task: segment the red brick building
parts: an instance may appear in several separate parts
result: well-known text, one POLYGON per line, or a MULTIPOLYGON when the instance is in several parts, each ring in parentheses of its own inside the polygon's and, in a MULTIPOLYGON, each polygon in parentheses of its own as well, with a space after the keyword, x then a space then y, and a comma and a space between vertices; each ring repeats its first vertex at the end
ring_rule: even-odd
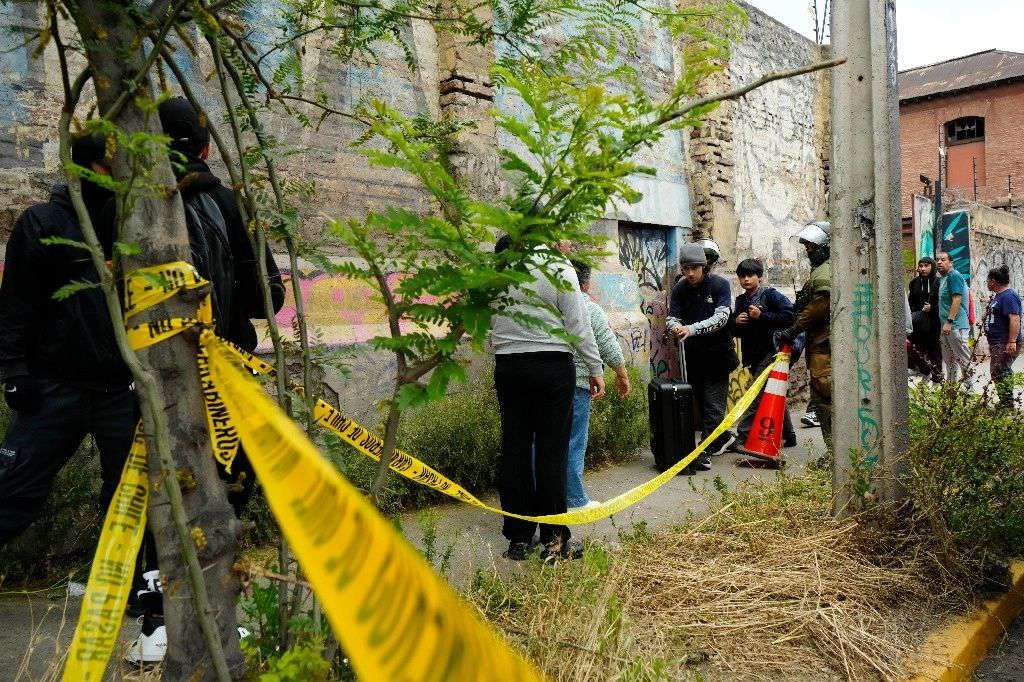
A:
POLYGON ((978 201, 993 206, 1006 206, 1012 188, 1015 204, 1024 204, 1024 54, 995 50, 991 50, 899 73, 903 215, 906 219, 912 215, 911 195, 925 193, 921 175, 934 180, 938 171, 940 146, 947 152, 943 180, 958 196, 973 200, 976 176, 978 201))

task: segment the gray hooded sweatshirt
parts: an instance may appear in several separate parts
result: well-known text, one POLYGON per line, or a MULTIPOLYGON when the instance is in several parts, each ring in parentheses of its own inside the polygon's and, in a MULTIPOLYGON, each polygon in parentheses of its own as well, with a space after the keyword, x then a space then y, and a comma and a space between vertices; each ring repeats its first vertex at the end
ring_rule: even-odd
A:
MULTIPOLYGON (((553 263, 552 268, 560 279, 571 286, 569 290, 559 290, 537 268, 531 271, 536 278, 534 282, 510 291, 510 296, 519 303, 508 308, 509 313, 521 312, 542 320, 550 326, 561 327, 570 335, 579 339, 577 349, 591 376, 603 376, 603 366, 591 325, 590 316, 581 293, 576 273, 568 262, 561 260, 553 263), (553 307, 558 312, 535 306, 526 291, 531 291, 544 303, 553 307)), ((499 313, 492 319, 491 342, 496 355, 538 352, 558 352, 573 353, 573 347, 565 341, 549 334, 543 329, 527 326, 507 315, 499 313)))

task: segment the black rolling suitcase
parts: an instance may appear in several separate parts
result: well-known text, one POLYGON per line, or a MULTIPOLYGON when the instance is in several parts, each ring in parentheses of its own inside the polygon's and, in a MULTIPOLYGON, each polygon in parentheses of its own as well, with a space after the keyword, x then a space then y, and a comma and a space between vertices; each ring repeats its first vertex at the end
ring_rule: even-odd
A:
POLYGON ((682 342, 679 342, 679 353, 682 381, 656 378, 648 384, 648 397, 651 434, 651 447, 657 470, 662 472, 668 469, 690 453, 696 446, 694 423, 694 403, 692 386, 687 382, 685 355, 682 342))

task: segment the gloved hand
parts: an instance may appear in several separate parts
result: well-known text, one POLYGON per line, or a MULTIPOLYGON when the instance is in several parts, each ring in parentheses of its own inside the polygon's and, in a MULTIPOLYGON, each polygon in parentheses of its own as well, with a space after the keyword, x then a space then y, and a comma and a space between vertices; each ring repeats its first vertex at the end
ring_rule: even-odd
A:
POLYGON ((12 410, 30 413, 36 411, 42 403, 42 395, 40 383, 34 378, 28 375, 8 377, 4 386, 4 397, 7 404, 12 410))
POLYGON ((776 330, 773 335, 773 344, 776 350, 777 351, 781 349, 783 345, 787 344, 792 345, 795 339, 798 334, 794 333, 791 329, 776 330))

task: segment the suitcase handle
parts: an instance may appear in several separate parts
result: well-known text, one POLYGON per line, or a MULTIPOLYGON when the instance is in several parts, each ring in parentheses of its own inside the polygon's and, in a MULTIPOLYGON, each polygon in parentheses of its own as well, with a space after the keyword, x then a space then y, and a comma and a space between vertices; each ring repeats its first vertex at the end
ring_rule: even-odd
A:
POLYGON ((685 357, 685 349, 684 345, 685 341, 681 339, 677 340, 678 349, 678 353, 681 375, 681 379, 683 383, 688 383, 687 371, 685 357))

